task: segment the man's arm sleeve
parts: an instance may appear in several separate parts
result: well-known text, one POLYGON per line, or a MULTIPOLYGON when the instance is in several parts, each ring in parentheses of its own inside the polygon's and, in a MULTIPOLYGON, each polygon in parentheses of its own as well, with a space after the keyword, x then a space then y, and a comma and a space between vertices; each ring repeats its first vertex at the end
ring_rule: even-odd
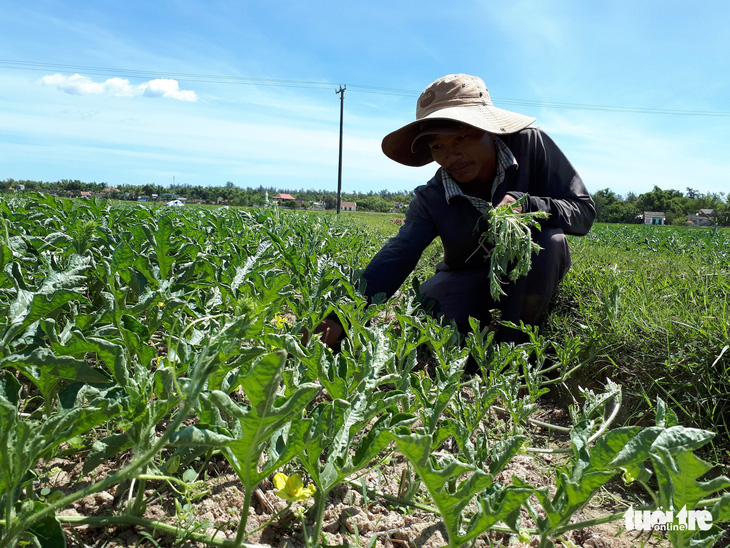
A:
POLYGON ((423 198, 417 195, 409 206, 404 223, 396 236, 390 239, 372 259, 365 270, 362 277, 365 283, 363 293, 370 299, 381 293, 389 298, 398 290, 408 276, 415 268, 423 252, 436 236, 436 229, 426 208, 423 198))
MULTIPOLYGON (((596 216, 595 206, 591 197, 581 178, 565 155, 547 134, 540 132, 535 141, 531 160, 536 170, 534 185, 535 191, 531 192, 524 209, 526 212, 543 211, 550 215, 546 223, 561 228, 565 233, 577 235, 586 235, 591 228, 596 216)), ((508 193, 517 199, 521 198, 524 193, 511 191, 508 193)))

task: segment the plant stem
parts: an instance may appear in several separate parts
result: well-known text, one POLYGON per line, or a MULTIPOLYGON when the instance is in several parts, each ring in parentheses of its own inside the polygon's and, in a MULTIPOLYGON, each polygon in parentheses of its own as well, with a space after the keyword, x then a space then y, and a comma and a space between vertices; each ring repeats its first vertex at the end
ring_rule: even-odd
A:
POLYGON ((317 546, 316 542, 320 535, 322 530, 323 519, 324 515, 325 503, 329 491, 318 491, 317 492, 318 497, 315 505, 316 509, 315 523, 314 532, 311 537, 305 537, 307 546, 317 546), (316 544, 310 544, 313 540, 316 544))
POLYGON ((605 420, 601 426, 601 428, 588 439, 588 443, 592 443, 594 441, 604 433, 615 419, 618 414, 621 404, 622 399, 621 396, 621 392, 619 391, 616 396, 616 401, 613 409, 610 416, 605 420))
MULTIPOLYGON (((158 530, 170 535, 177 536, 182 532, 179 526, 173 525, 136 516, 92 516, 94 517, 60 515, 56 518, 59 522, 74 525, 88 525, 100 527, 113 525, 137 525, 153 531, 158 530)), ((216 538, 205 534, 188 531, 184 531, 185 537, 212 546, 224 548, 231 548, 238 545, 242 548, 256 548, 262 546, 253 544, 234 544, 234 541, 216 538)))
POLYGON ((241 518, 238 529, 235 541, 235 546, 239 546, 246 537, 246 529, 249 511, 251 503, 253 487, 245 489, 243 508, 241 518))
POLYGON ((270 519, 260 526, 253 530, 245 534, 244 537, 245 538, 265 528, 280 516, 291 509, 292 504, 290 501, 287 506, 283 509, 273 515, 270 519))
POLYGON ((545 449, 532 447, 524 447, 525 451, 533 453, 546 454, 572 454, 574 450, 570 449, 559 449, 561 448, 545 449))
MULTIPOLYGON (((438 511, 436 508, 387 494, 379 492, 369 488, 366 488, 367 494, 376 497, 381 498, 396 505, 402 506, 406 506, 436 514, 438 511)), ((358 489, 362 489, 362 485, 356 483, 348 480, 346 483, 358 489)))
MULTIPOLYGON (((533 424, 551 429, 569 433, 572 429, 568 427, 564 427, 550 424, 528 416, 527 421, 533 424)), ((496 406, 492 406, 492 409, 502 412, 507 413, 508 411, 502 407, 496 406)))

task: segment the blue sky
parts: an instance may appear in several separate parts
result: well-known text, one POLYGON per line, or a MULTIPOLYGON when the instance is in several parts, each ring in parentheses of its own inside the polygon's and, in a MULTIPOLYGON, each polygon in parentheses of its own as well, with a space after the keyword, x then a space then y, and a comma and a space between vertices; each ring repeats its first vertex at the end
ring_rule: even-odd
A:
POLYGON ((114 1, 100 0, 0 2, 0 178, 54 181, 65 178, 116 184, 163 184, 271 186, 281 189, 336 189, 340 103, 336 90, 345 84, 343 191, 408 190, 426 182, 435 170, 434 164, 420 168, 403 167, 384 157, 379 146, 383 136, 413 119, 417 95, 432 81, 445 74, 463 72, 483 77, 496 105, 533 116, 568 155, 592 193, 607 187, 619 194, 648 192, 654 187, 717 193, 730 191, 730 34, 726 29, 730 8, 728 2, 531 0, 438 2, 393 0, 364 2, 330 1, 114 1))

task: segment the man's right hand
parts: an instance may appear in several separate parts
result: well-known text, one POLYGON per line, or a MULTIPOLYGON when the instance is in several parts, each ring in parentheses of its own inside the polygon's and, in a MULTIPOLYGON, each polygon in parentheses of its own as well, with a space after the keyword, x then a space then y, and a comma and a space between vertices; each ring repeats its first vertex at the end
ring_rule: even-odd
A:
MULTIPOLYGON (((343 327, 333 320, 329 319, 325 319, 317 325, 314 331, 314 335, 322 333, 321 340, 329 347, 333 347, 339 340, 343 332, 343 327)), ((306 329, 302 329, 301 333, 302 337, 302 344, 305 345, 309 342, 309 334, 306 329)))

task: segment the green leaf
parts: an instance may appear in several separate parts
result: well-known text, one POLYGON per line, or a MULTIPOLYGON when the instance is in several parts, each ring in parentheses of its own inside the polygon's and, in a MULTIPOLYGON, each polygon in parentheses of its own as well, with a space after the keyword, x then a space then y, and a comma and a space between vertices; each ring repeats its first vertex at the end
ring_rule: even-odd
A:
POLYGON ((127 356, 123 348, 120 344, 96 337, 85 337, 77 328, 72 328, 71 332, 73 336, 67 341, 65 345, 55 344, 51 345, 56 354, 73 355, 91 353, 93 352, 99 356, 110 370, 119 385, 124 386, 128 385, 129 374, 127 363, 127 356))
POLYGON ((692 451, 708 443, 715 435, 714 432, 681 426, 672 426, 662 431, 652 444, 652 448, 662 447, 670 449, 672 452, 684 450, 692 451))
POLYGON ((136 334, 143 340, 149 340, 150 336, 148 328, 137 319, 135 317, 128 314, 122 314, 120 318, 122 324, 124 328, 136 334))
POLYGON ((22 389, 22 385, 18 380, 15 375, 3 370, 0 374, 0 398, 6 398, 12 405, 17 406, 20 401, 20 397, 22 389))
MULTIPOLYGON (((41 548, 62 548, 67 546, 66 537, 60 523, 54 514, 49 514, 42 519, 34 523, 28 530, 37 540, 41 548)), ((42 502, 36 501, 32 504, 34 512, 39 512, 49 505, 42 502)))
MULTIPOLYGON (((251 489, 266 476, 266 472, 259 471, 258 465, 261 454, 267 443, 278 430, 295 421, 302 421, 302 411, 318 391, 320 386, 312 383, 303 383, 286 398, 279 397, 278 392, 286 359, 286 354, 278 352, 265 355, 254 364, 242 381, 242 388, 251 403, 250 407, 237 404, 225 393, 215 390, 211 395, 211 402, 218 406, 221 410, 237 420, 240 429, 235 440, 228 441, 223 449, 225 455, 238 474, 246 489, 251 489)), ((306 432, 292 429, 303 437, 306 432)), ((287 458, 295 456, 287 454, 287 458)))
POLYGON ((190 468, 189 468, 183 473, 182 480, 188 483, 194 483, 197 478, 197 473, 194 469, 190 468))
POLYGON ((660 397, 657 401, 656 421, 656 425, 667 428, 678 425, 678 418, 675 412, 670 408, 666 404, 660 397))
POLYGON ((500 522, 506 523, 517 533, 518 525, 515 516, 525 501, 535 492, 531 487, 511 486, 505 486, 494 484, 479 494, 478 500, 479 509, 474 517, 470 521, 466 535, 459 538, 459 543, 465 543, 478 536, 500 522))
POLYGON ((688 450, 672 451, 664 447, 657 447, 652 453, 651 457, 659 484, 660 500, 665 507, 673 507, 679 509, 686 506, 688 510, 694 508, 700 500, 730 486, 730 479, 724 476, 716 477, 708 481, 696 481, 711 470, 711 466, 688 450))
MULTIPOLYGON (((621 462, 613 462, 628 444, 642 431, 642 427, 632 427, 628 426, 609 430, 597 439, 590 455, 590 464, 593 469, 608 469, 620 466, 627 467, 644 461, 646 453, 638 448, 635 448, 631 455, 627 454, 623 456, 621 462)), ((645 449, 648 453, 650 446, 649 439, 645 439, 646 443, 645 449)))
POLYGON ((526 440, 526 436, 522 435, 515 435, 500 441, 490 450, 489 457, 489 472, 493 477, 501 472, 509 461, 517 454, 526 440))
POLYGON ((220 449, 235 439, 228 433, 218 432, 209 428, 201 428, 197 426, 189 426, 184 429, 177 432, 171 437, 171 445, 176 446, 183 446, 187 445, 199 447, 220 449))
POLYGON ((94 442, 83 463, 83 473, 87 474, 97 467, 122 451, 132 447, 132 442, 130 436, 126 433, 111 435, 94 442))
POLYGON ((112 273, 116 272, 123 273, 128 271, 133 266, 134 266, 137 254, 132 248, 126 240, 122 240, 118 246, 114 250, 110 264, 112 273))
POLYGON ((492 477, 473 466, 460 461, 453 457, 446 458, 440 463, 434 463, 431 456, 432 448, 432 436, 427 434, 412 433, 403 427, 399 427, 391 434, 399 450, 410 462, 431 496, 440 513, 448 534, 450 545, 460 545, 462 541, 459 535, 463 511, 476 494, 492 485, 492 477))
POLYGON ((332 441, 341 430, 345 422, 346 415, 350 407, 350 403, 339 399, 328 402, 321 402, 307 415, 311 422, 311 427, 306 437, 304 449, 300 458, 309 474, 318 486, 320 493, 323 489, 324 483, 321 470, 325 467, 321 464, 321 456, 327 453, 332 441))
POLYGON ((10 355, 0 361, 0 368, 12 367, 20 371, 34 383, 43 394, 47 402, 60 390, 61 380, 103 384, 111 382, 109 377, 101 372, 89 366, 87 361, 65 356, 57 356, 49 348, 36 348, 31 351, 10 355))
POLYGON ((386 411, 403 398, 403 393, 390 393, 387 398, 372 398, 366 392, 355 396, 353 403, 346 407, 337 428, 329 431, 330 436, 327 437, 326 461, 321 473, 321 490, 327 492, 344 479, 365 468, 392 440, 389 429, 412 423, 416 418, 411 415, 398 413, 394 415, 386 411), (372 419, 382 413, 374 424, 372 419))
POLYGON ((713 517, 713 521, 716 523, 730 522, 730 493, 725 493, 715 505, 711 509, 711 513, 713 517))
POLYGON ((173 226, 170 216, 162 216, 158 221, 156 229, 151 229, 148 225, 143 227, 154 250, 159 270, 159 280, 167 280, 170 276, 171 267, 174 262, 173 253, 175 249, 172 242, 173 226))
POLYGON ((665 430, 661 427, 649 427, 641 430, 632 437, 628 442, 606 466, 620 467, 634 470, 638 469, 638 465, 648 459, 653 442, 665 430))
MULTIPOLYGON (((711 469, 710 465, 700 459, 689 450, 682 447, 678 450, 671 449, 665 446, 659 445, 652 450, 651 458, 659 485, 659 496, 661 508, 673 508, 676 516, 680 509, 693 510, 700 500, 730 486, 730 478, 723 476, 716 477, 708 481, 697 481, 711 469)), ((699 531, 675 529, 671 528, 668 534, 674 548, 688 547, 694 544, 692 540, 699 531)), ((729 510, 725 507, 729 502, 721 500, 722 505, 714 509, 719 518, 728 517, 729 510)))
POLYGON ((4 276, 5 266, 10 263, 13 259, 13 252, 9 247, 2 243, 0 243, 0 277, 4 276))
POLYGON ((97 426, 115 418, 121 412, 121 404, 100 398, 90 402, 86 406, 75 408, 63 414, 50 417, 40 428, 39 438, 42 445, 41 455, 51 455, 60 444, 76 436, 84 434, 97 426))

